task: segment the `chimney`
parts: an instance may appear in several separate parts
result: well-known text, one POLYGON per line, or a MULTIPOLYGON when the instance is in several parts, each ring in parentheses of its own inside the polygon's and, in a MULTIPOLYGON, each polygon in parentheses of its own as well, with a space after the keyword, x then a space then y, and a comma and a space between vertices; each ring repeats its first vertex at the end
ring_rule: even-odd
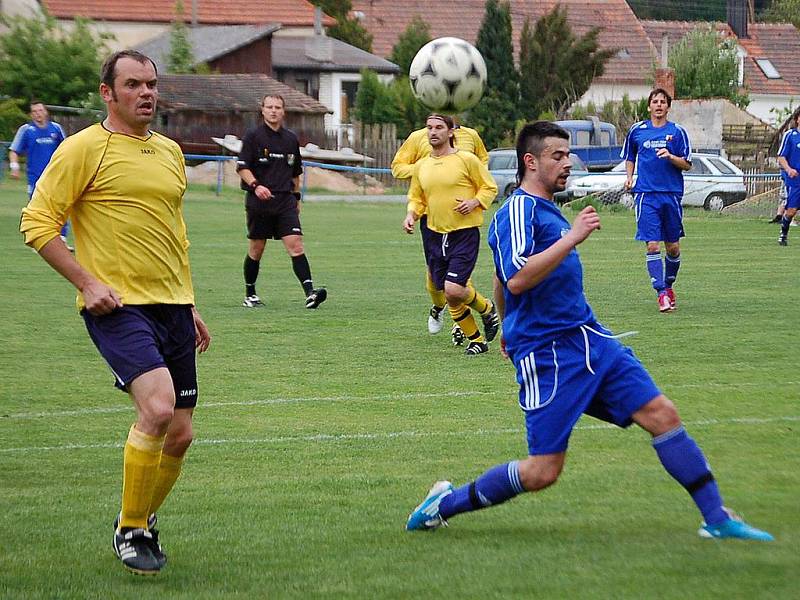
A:
POLYGON ((748 38, 748 24, 750 12, 749 0, 727 0, 727 22, 730 27, 738 38, 748 38))
POLYGON ((322 10, 320 6, 316 6, 314 12, 314 35, 319 36, 323 35, 322 22, 322 10))

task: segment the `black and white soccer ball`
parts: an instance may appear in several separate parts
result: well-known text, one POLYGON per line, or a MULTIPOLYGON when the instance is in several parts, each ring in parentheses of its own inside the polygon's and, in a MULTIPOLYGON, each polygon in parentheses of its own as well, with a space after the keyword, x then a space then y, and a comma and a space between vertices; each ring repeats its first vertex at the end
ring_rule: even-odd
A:
POLYGON ((424 105, 433 111, 450 112, 459 112, 469 109, 479 101, 485 88, 487 73, 485 62, 479 51, 469 43, 461 39, 452 37, 445 37, 433 40, 422 47, 412 61, 409 71, 410 84, 415 97, 424 105))

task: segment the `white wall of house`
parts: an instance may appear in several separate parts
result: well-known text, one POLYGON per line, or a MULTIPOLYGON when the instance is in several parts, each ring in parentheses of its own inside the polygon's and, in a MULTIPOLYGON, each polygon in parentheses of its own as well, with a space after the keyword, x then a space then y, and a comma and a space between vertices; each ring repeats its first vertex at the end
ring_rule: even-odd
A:
MULTIPOLYGON (((151 39, 169 30, 170 23, 150 23, 93 21, 89 26, 95 33, 111 33, 115 38, 107 43, 110 52, 132 47, 151 39)), ((74 26, 74 21, 66 19, 58 19, 58 23, 67 30, 72 30, 74 26)))
POLYGON ((6 16, 21 16, 26 18, 42 14, 41 7, 37 0, 0 0, 0 13, 6 16))
POLYGON ((771 112, 772 109, 781 110, 787 109, 790 105, 794 108, 800 107, 800 96, 780 95, 750 94, 750 103, 745 110, 763 121, 773 125, 778 125, 782 124, 783 118, 780 123, 773 112, 771 112))
POLYGON ((593 102, 596 106, 601 107, 606 101, 621 101, 626 93, 631 101, 647 97, 651 90, 650 85, 640 84, 595 83, 593 83, 587 91, 577 103, 585 106, 589 102, 593 102))

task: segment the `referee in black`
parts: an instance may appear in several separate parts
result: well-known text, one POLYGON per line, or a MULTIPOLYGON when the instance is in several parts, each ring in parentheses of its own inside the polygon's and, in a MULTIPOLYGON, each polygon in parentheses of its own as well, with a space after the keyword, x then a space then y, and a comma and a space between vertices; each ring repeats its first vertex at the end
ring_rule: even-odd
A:
POLYGON ((237 163, 237 171, 242 181, 241 186, 246 192, 245 202, 249 245, 248 252, 244 262, 244 278, 246 290, 243 306, 250 308, 263 306, 255 287, 259 272, 260 262, 267 239, 281 239, 292 261, 293 270, 304 290, 306 309, 316 309, 327 297, 327 290, 323 288, 314 289, 309 262, 304 252, 302 232, 299 216, 300 208, 299 177, 302 171, 299 143, 295 133, 283 127, 285 112, 285 101, 281 95, 266 94, 262 100, 261 112, 265 122, 251 129, 244 135, 237 163))

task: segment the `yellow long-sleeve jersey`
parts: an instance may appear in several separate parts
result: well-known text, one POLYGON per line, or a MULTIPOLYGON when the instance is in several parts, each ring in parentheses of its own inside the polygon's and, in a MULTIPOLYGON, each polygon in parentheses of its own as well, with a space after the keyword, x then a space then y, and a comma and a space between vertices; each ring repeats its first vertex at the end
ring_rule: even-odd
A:
POLYGON ((483 223, 483 213, 491 204, 497 193, 497 185, 485 165, 472 153, 460 150, 441 157, 428 156, 420 160, 415 164, 408 195, 407 210, 419 216, 427 213, 428 217, 427 225, 431 230, 442 233, 479 226, 483 223), (474 199, 480 201, 480 206, 467 215, 462 215, 454 210, 459 200, 474 199))
MULTIPOLYGON (((422 128, 411 133, 398 150, 391 163, 391 171, 393 176, 398 179, 408 179, 412 177, 414 164, 423 158, 430 155, 432 149, 427 136, 427 128, 422 128)), ((454 137, 455 147, 459 150, 463 150, 474 154, 484 165, 488 165, 489 155, 484 144, 477 131, 468 127, 460 126, 454 130, 454 137)))
MULTIPOLYGON (((189 244, 182 209, 186 180, 183 156, 176 142, 154 132, 144 138, 109 131, 97 123, 68 138, 59 146, 37 185, 31 201, 23 210, 20 228, 26 243, 37 251, 57 236, 63 223, 71 219, 75 234, 76 259, 81 266, 99 280, 115 289, 125 304, 195 304, 188 257, 189 244)), ((83 308, 83 296, 78 293, 77 306, 83 308)))

